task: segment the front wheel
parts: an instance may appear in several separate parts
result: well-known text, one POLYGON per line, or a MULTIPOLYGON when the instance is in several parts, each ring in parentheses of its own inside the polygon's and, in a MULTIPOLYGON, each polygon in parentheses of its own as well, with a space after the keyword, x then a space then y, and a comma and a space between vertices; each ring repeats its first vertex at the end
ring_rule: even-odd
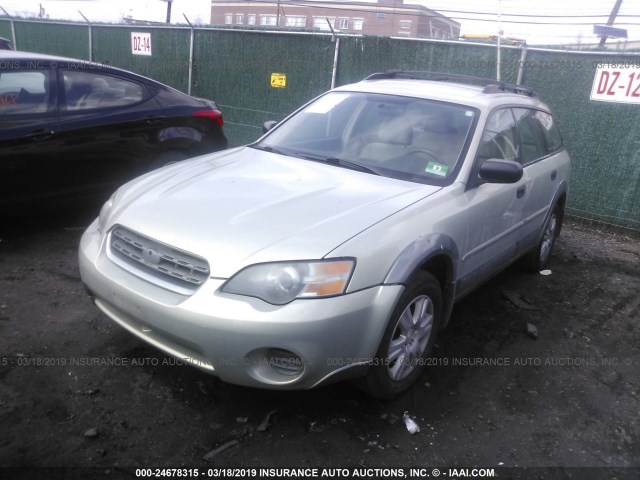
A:
POLYGON ((425 365, 427 356, 431 350, 439 329, 442 309, 442 297, 441 286, 435 277, 427 272, 419 271, 410 279, 391 316, 372 366, 365 377, 360 380, 360 386, 372 396, 385 399, 393 398, 409 388, 417 380, 425 365))

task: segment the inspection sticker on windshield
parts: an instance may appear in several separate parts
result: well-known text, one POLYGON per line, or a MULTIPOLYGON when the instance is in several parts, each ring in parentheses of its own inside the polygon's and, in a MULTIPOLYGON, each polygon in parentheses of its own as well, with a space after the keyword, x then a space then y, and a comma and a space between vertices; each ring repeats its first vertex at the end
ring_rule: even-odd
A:
POLYGON ((425 172, 428 173, 440 176, 446 176, 448 169, 448 165, 438 163, 434 161, 429 161, 425 169, 425 172))

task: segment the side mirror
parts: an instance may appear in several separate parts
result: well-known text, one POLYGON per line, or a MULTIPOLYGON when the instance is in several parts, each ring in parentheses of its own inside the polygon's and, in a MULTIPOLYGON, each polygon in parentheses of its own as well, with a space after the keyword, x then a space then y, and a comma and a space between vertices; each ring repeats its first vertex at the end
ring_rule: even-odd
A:
POLYGON ((491 183, 516 183, 523 177, 523 170, 522 165, 517 162, 510 160, 504 160, 492 158, 484 161, 479 170, 479 174, 478 175, 481 180, 491 183))
POLYGON ((276 126, 278 122, 274 120, 269 120, 265 122, 264 121, 262 128, 263 133, 266 133, 272 129, 276 126))

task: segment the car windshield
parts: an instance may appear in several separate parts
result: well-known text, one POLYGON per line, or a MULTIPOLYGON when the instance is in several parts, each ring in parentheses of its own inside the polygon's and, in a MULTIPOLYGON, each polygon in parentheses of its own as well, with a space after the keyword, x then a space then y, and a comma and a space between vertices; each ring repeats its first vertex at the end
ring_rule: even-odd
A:
POLYGON ((411 97, 354 92, 329 92, 308 105, 273 130, 253 147, 314 161, 325 161, 340 166, 391 177, 442 186, 451 182, 465 154, 469 139, 476 123, 477 111, 471 107, 411 97))

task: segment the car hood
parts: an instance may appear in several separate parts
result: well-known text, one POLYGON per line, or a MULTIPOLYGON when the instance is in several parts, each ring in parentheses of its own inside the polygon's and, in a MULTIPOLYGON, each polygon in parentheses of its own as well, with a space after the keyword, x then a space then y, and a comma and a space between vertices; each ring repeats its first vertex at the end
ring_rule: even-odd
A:
POLYGON ((205 258, 209 261, 212 277, 227 278, 245 266, 267 261, 323 258, 338 246, 366 229, 441 188, 388 178, 262 151, 247 146, 204 156, 159 170, 131 182, 117 192, 107 226, 119 224, 148 237, 205 258))

